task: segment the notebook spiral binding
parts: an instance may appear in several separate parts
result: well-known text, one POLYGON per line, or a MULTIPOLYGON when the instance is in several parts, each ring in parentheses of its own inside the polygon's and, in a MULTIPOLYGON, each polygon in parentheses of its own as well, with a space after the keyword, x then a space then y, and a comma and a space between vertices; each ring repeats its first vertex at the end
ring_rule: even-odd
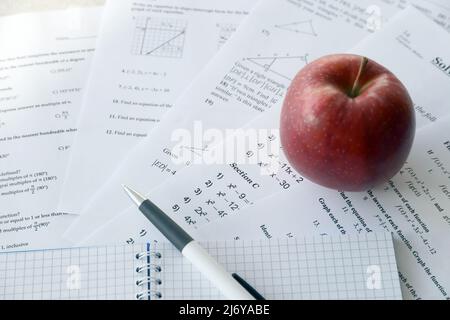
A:
POLYGON ((162 285, 162 281, 159 277, 155 276, 162 271, 162 267, 153 261, 158 260, 162 258, 161 252, 149 251, 144 251, 136 254, 135 258, 138 260, 145 261, 146 263, 136 268, 136 273, 146 275, 136 280, 136 286, 141 290, 136 295, 136 300, 157 299, 162 299, 162 294, 158 287, 162 285))

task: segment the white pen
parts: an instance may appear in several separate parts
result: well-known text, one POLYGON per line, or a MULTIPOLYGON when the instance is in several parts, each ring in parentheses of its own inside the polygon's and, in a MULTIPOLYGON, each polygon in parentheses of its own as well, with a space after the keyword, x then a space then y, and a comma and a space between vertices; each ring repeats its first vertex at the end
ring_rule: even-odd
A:
POLYGON ((261 295, 240 277, 236 273, 231 274, 209 254, 206 250, 160 209, 149 200, 144 197, 137 192, 123 185, 123 187, 129 196, 144 215, 182 254, 186 258, 228 299, 237 300, 260 300, 264 299, 261 295))

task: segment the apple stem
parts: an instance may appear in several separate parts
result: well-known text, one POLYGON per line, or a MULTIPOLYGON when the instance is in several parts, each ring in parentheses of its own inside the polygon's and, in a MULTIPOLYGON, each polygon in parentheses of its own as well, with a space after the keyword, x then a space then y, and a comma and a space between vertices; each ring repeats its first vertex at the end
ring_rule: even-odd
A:
POLYGON ((359 89, 359 84, 360 78, 365 68, 369 61, 368 57, 362 56, 357 76, 353 85, 350 95, 352 98, 356 97, 359 93, 360 87, 359 89))

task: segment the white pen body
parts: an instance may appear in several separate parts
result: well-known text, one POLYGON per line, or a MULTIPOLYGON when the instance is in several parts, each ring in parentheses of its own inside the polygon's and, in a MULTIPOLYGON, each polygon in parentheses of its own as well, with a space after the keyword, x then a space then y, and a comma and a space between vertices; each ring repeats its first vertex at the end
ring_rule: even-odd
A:
POLYGON ((234 300, 255 300, 255 298, 225 270, 225 268, 221 265, 196 241, 191 241, 183 248, 182 253, 208 280, 214 284, 227 299, 234 300))

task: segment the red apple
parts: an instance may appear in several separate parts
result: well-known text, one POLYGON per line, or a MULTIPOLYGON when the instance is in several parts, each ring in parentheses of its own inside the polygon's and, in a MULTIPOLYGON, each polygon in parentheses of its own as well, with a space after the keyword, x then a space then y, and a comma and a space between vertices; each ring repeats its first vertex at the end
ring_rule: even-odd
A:
POLYGON ((337 54, 323 57, 310 63, 298 73, 289 88, 281 112, 280 130, 282 146, 289 162, 298 172, 310 180, 326 187, 343 191, 363 191, 388 180, 400 170, 410 152, 415 132, 415 114, 412 101, 406 89, 396 76, 380 64, 361 56, 346 54, 337 54))

